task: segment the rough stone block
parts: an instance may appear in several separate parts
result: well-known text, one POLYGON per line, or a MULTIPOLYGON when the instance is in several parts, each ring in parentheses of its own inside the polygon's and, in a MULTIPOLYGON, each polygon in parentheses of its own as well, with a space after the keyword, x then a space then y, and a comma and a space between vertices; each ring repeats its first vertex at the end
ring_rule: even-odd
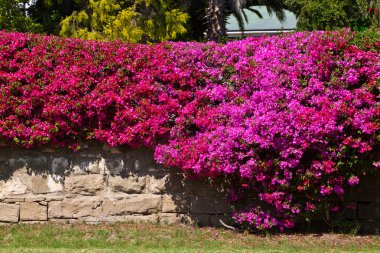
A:
POLYGON ((33 202, 22 202, 24 203, 20 203, 20 220, 23 221, 46 221, 47 219, 47 206, 41 205, 39 203, 33 202))
POLYGON ((4 199, 4 203, 15 203, 24 202, 25 200, 25 198, 19 197, 7 197, 4 199))
POLYGON ((116 157, 111 157, 113 158, 108 157, 104 158, 105 157, 101 158, 99 165, 100 171, 106 174, 116 175, 125 174, 126 174, 127 169, 126 171, 125 163, 123 159, 123 157, 118 156, 116 157))
POLYGON ((4 196, 11 195, 24 194, 27 192, 28 186, 32 185, 31 184, 31 181, 30 176, 19 171, 14 173, 11 179, 6 181, 3 187, 3 192, 4 196))
POLYGON ((3 157, 0 157, 0 175, 9 175, 10 171, 9 165, 7 160, 3 157))
POLYGON ((50 195, 45 195, 45 201, 49 202, 54 201, 62 201, 64 199, 64 195, 62 194, 48 194, 50 195))
POLYGON ((199 180, 186 180, 185 178, 184 183, 184 191, 189 193, 192 195, 196 196, 200 196, 214 198, 219 198, 226 195, 226 194, 222 192, 223 188, 219 185, 210 185, 203 182, 199 180))
POLYGON ((1 199, 4 195, 4 193, 5 181, 1 180, 0 181, 0 197, 1 199))
POLYGON ((26 196, 25 198, 25 202, 38 202, 45 201, 46 199, 46 198, 43 194, 42 196, 40 195, 33 195, 35 196, 31 195, 33 196, 26 196))
POLYGON ((46 171, 49 169, 48 165, 48 161, 47 157, 43 156, 38 156, 40 157, 32 157, 27 159, 27 168, 32 170, 39 171, 46 171))
POLYGON ((72 218, 78 218, 91 216, 92 217, 97 217, 102 215, 101 205, 102 203, 102 199, 98 197, 92 197, 88 196, 86 197, 79 197, 75 199, 65 199, 62 201, 53 201, 48 204, 48 215, 49 219, 54 219, 65 218, 63 219, 72 218))
POLYGON ((164 172, 165 170, 162 166, 157 164, 154 160, 154 152, 152 149, 148 148, 141 148, 137 149, 132 149, 125 151, 125 166, 130 170, 137 172, 152 172, 150 173, 164 172))
POLYGON ((122 148, 120 147, 110 147, 109 145, 105 144, 104 144, 102 148, 103 148, 103 150, 112 154, 122 154, 123 152, 122 148))
POLYGON ((161 196, 154 195, 148 194, 143 194, 141 195, 136 195, 126 198, 119 200, 110 200, 108 199, 103 202, 103 210, 106 215, 114 215, 137 214, 147 214, 158 213, 161 209, 161 196))
POLYGON ((163 193, 166 191, 166 187, 168 182, 168 175, 155 175, 157 176, 148 175, 147 178, 148 191, 149 193, 158 194, 163 193))
POLYGON ((73 176, 66 178, 65 183, 65 188, 66 192, 71 193, 85 195, 94 195, 98 192, 104 190, 104 179, 102 175, 84 175, 82 176, 73 176))
POLYGON ((138 193, 143 193, 144 189, 145 189, 146 179, 145 177, 140 177, 133 175, 129 175, 128 177, 124 178, 120 176, 110 176, 108 179, 108 185, 113 192, 138 193))
POLYGON ((69 171, 69 161, 67 158, 63 157, 57 157, 52 159, 51 168, 52 172, 56 174, 60 174, 65 173, 68 169, 69 171))
POLYGON ((154 224, 159 222, 159 215, 157 214, 151 214, 149 215, 130 215, 122 216, 123 218, 123 222, 144 223, 149 223, 154 224))
POLYGON ((63 190, 63 185, 59 176, 45 175, 33 175, 27 173, 26 169, 22 169, 14 172, 11 178, 4 183, 2 192, 4 196, 10 195, 14 195, 23 194, 27 193, 32 192, 36 194, 42 194, 54 192, 59 192, 63 190))
POLYGON ((47 177, 39 176, 32 176, 31 179, 32 184, 31 186, 32 192, 37 194, 48 193, 50 192, 47 181, 47 177))
POLYGON ((74 175, 81 175, 90 173, 93 174, 100 174, 100 167, 99 165, 100 159, 96 158, 92 158, 88 157, 89 158, 83 158, 77 159, 72 162, 72 170, 74 175))
POLYGON ((231 212, 231 208, 229 204, 224 200, 221 198, 212 198, 196 196, 192 196, 191 199, 191 204, 190 211, 191 213, 200 214, 204 213, 205 214, 218 214, 227 213, 231 212))
POLYGON ((100 154, 93 153, 83 152, 84 153, 81 153, 78 155, 82 158, 94 158, 92 159, 99 158, 96 160, 100 160, 100 156, 101 158, 100 154))
POLYGON ((105 199, 102 204, 102 208, 103 212, 106 216, 111 216, 116 215, 116 216, 125 214, 127 213, 124 207, 123 203, 123 199, 105 199))
POLYGON ((222 226, 221 221, 226 224, 229 225, 232 223, 230 219, 227 216, 223 215, 210 215, 210 224, 211 226, 220 227, 222 226))
POLYGON ((144 195, 138 195, 134 197, 127 199, 124 200, 124 202, 126 209, 128 213, 136 213, 147 214, 159 212, 161 209, 161 196, 157 196, 148 194, 144 195))
POLYGON ((350 203, 350 204, 347 208, 344 213, 345 217, 346 218, 350 220, 357 220, 358 218, 358 203, 354 202, 352 203, 350 203))
POLYGON ((69 213, 68 211, 63 209, 62 205, 62 201, 50 201, 48 205, 48 218, 50 219, 69 218, 73 218, 73 214, 69 213))
POLYGON ((209 226, 210 224, 210 215, 206 214, 190 214, 189 216, 191 219, 191 224, 196 224, 200 226, 209 226))
POLYGON ((372 202, 370 203, 359 203, 358 206, 358 218, 364 220, 380 220, 380 203, 372 202))
POLYGON ((47 157, 43 156, 24 156, 20 158, 12 158, 8 160, 8 162, 9 166, 12 171, 23 169, 30 169, 34 171, 47 171, 48 169, 48 161, 47 157))
POLYGON ((162 199, 162 212, 167 213, 187 213, 189 210, 189 204, 188 197, 185 195, 164 195, 162 199))
POLYGON ((20 158, 16 159, 14 158, 12 158, 8 160, 9 167, 11 171, 22 170, 22 169, 26 169, 27 162, 24 158, 20 158))
POLYGON ((132 215, 114 216, 94 217, 87 217, 81 218, 78 220, 83 220, 87 222, 88 223, 96 224, 106 222, 110 223, 121 222, 145 223, 158 223, 159 219, 157 218, 159 218, 158 214, 153 214, 149 215, 132 215))
POLYGON ((63 182, 64 180, 62 176, 54 175, 49 175, 47 178, 47 185, 49 189, 49 192, 47 193, 55 193, 62 192, 63 190, 63 182))
POLYGON ((51 175, 46 175, 48 176, 31 176, 31 191, 36 194, 43 194, 63 191, 63 184, 61 183, 59 177, 58 179, 54 179, 51 175))
POLYGON ((174 173, 169 171, 170 172, 166 172, 168 177, 166 181, 165 187, 166 187, 168 193, 173 194, 181 194, 187 192, 185 186, 185 181, 184 176, 178 173, 174 173))
POLYGON ((370 220, 366 220, 368 221, 361 221, 360 224, 360 228, 358 232, 359 233, 366 234, 379 235, 380 233, 380 221, 370 220))
POLYGON ((0 203, 0 222, 11 222, 15 223, 19 221, 19 212, 20 210, 19 205, 12 204, 8 204, 0 203))
POLYGON ((194 222, 189 215, 185 214, 171 213, 161 213, 160 212, 159 217, 160 224, 166 224, 170 225, 177 224, 193 224, 194 222))
POLYGON ((359 184, 355 189, 352 195, 353 195, 353 201, 368 202, 373 202, 380 201, 379 187, 380 183, 380 173, 375 173, 377 174, 371 174, 366 176, 361 179, 359 184))

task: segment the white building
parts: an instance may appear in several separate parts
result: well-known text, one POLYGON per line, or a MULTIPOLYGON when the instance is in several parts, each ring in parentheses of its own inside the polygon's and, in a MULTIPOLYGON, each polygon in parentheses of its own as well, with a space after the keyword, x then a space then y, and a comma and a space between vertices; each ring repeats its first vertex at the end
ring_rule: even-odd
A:
POLYGON ((284 23, 278 20, 275 14, 269 15, 269 14, 265 6, 252 6, 262 14, 262 18, 258 17, 258 15, 248 10, 244 10, 248 18, 248 22, 245 24, 244 31, 240 31, 238 23, 236 19, 233 15, 230 15, 227 20, 227 36, 230 38, 240 38, 250 36, 255 36, 272 35, 284 33, 294 31, 296 28, 296 22, 297 24, 296 16, 291 12, 287 10, 284 10, 285 14, 285 18, 284 23))

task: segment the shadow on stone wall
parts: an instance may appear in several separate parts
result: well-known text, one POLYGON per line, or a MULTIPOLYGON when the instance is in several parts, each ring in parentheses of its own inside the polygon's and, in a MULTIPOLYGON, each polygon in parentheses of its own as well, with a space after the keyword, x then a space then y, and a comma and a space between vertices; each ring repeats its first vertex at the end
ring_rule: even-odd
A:
POLYGON ((352 188, 350 192, 351 199, 345 209, 335 214, 330 214, 332 219, 326 221, 326 214, 323 218, 321 214, 316 214, 311 223, 301 223, 297 224, 293 232, 298 233, 307 233, 316 234, 330 232, 357 234, 366 235, 364 234, 372 235, 376 235, 380 234, 380 173, 372 173, 361 178, 359 185, 352 188))
MULTIPOLYGON (((154 162, 152 150, 147 148, 133 149, 123 148, 113 148, 97 143, 88 142, 80 152, 74 152, 67 150, 54 150, 47 148, 36 149, 0 148, 0 222, 12 223, 17 222, 65 221, 110 222, 126 221, 177 224, 197 224, 201 226, 220 226, 220 220, 227 224, 232 222, 226 218, 231 212, 231 206, 224 200, 225 193, 221 192, 220 187, 210 186, 197 180, 184 179, 177 169, 165 169, 154 162)), ((363 179, 360 185, 361 189, 355 192, 353 202, 353 209, 346 212, 347 222, 360 222, 360 232, 373 233, 379 233, 380 223, 380 194, 379 196, 380 175, 370 175, 363 179)), ((330 228, 318 219, 312 224, 299 224, 297 232, 325 232, 330 228)))
POLYGON ((219 225, 219 219, 225 219, 225 213, 229 213, 231 209, 224 199, 224 195, 213 188, 196 181, 185 180, 177 170, 167 170, 154 162, 152 149, 143 148, 138 149, 118 148, 113 148, 95 143, 87 143, 81 151, 74 153, 68 150, 57 151, 47 148, 36 149, 0 148, 0 222, 22 222, 55 220, 64 220, 69 221, 82 220, 92 222, 111 221, 123 221, 197 224, 201 226, 219 225))

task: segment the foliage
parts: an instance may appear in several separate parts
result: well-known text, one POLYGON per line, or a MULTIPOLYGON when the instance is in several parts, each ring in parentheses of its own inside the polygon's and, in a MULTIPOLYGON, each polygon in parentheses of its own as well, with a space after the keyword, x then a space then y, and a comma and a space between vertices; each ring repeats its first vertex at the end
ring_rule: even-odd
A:
POLYGON ((222 45, 211 43, 165 43, 150 45, 111 43, 1 32, 0 41, 0 116, 0 136, 10 142, 27 148, 40 145, 67 146, 76 150, 81 140, 95 139, 113 146, 122 145, 155 147, 155 159, 167 167, 177 167, 190 177, 214 179, 225 178, 230 186, 229 199, 236 204, 234 218, 237 223, 259 230, 292 228, 296 221, 308 220, 318 213, 338 212, 345 204, 349 188, 358 184, 362 175, 379 166, 380 116, 379 88, 380 82, 380 44, 377 40, 369 50, 355 45, 356 35, 347 31, 330 32, 297 33, 286 37, 251 38, 222 45), (243 204, 253 196, 262 204, 253 206, 243 204))
POLYGON ((188 14, 185 12, 171 0, 138 0, 134 1, 112 0, 89 0, 89 4, 86 9, 76 12, 64 19, 61 23, 62 28, 60 34, 64 36, 87 39, 108 40, 118 39, 129 42, 150 41, 160 41, 174 39, 180 34, 186 33, 185 25, 188 19, 188 14))
POLYGON ((304 0, 285 0, 285 5, 296 14, 298 21, 297 26, 299 30, 334 30, 345 27, 349 27, 360 30, 371 25, 370 21, 363 15, 360 3, 361 0, 318 0, 314 1, 304 0))
POLYGON ((41 24, 44 33, 58 35, 60 31, 60 24, 61 20, 70 15, 74 12, 80 10, 84 8, 88 2, 87 0, 34 0, 28 9, 28 13, 35 23, 41 24))
POLYGON ((362 49, 372 51, 376 51, 377 49, 380 45, 380 32, 379 30, 375 28, 371 28, 366 30, 362 32, 357 32, 354 37, 352 41, 352 44, 356 45, 362 49))
POLYGON ((0 29, 4 29, 14 31, 54 34, 77 38, 107 40, 112 40, 119 39, 123 41, 134 42, 155 42, 178 38, 186 33, 188 27, 186 24, 189 18, 184 5, 172 0, 63 0, 38 0, 32 1, 20 0, 16 1, 12 0, 0 0, 0 29))
POLYGON ((23 10, 23 6, 24 6, 29 2, 25 0, 0 0, 0 30, 14 31, 27 32, 41 32, 41 27, 37 24, 33 22, 30 18, 26 16, 25 10, 23 10))
POLYGON ((380 1, 378 0, 358 0, 358 2, 360 5, 362 9, 362 11, 366 17, 372 19, 373 26, 380 27, 380 1))

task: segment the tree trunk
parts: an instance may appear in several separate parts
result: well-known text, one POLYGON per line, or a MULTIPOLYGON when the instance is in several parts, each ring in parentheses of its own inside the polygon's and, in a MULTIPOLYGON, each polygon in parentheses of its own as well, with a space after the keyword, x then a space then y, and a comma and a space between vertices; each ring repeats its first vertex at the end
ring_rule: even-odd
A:
POLYGON ((226 36, 225 14, 225 1, 223 0, 209 0, 208 19, 209 24, 208 31, 208 39, 211 40, 219 42, 226 36))

